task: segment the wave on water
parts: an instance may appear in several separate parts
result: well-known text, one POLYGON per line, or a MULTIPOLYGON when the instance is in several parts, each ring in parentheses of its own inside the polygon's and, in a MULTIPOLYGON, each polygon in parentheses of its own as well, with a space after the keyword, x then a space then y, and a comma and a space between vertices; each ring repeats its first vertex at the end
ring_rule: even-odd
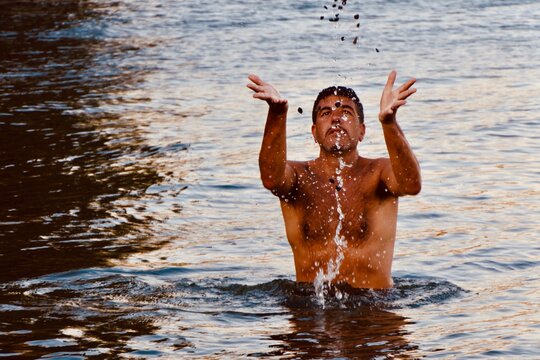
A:
MULTIPOLYGON (((227 278, 218 278, 194 279, 184 278, 173 281, 161 281, 150 274, 105 274, 100 271, 74 271, 27 281, 22 281, 3 285, 1 290, 13 294, 23 294, 40 297, 42 301, 59 301, 63 299, 76 300, 82 304, 90 301, 94 302, 99 299, 116 300, 120 297, 131 304, 146 303, 160 304, 180 308, 219 302, 228 303, 233 308, 285 307, 296 309, 302 308, 313 309, 321 307, 320 300, 316 293, 314 285, 310 283, 300 283, 287 279, 275 279, 271 281, 254 285, 248 285, 228 282, 227 278)), ((325 308, 336 309, 350 309, 367 307, 387 310, 418 307, 431 304, 438 304, 465 294, 467 291, 452 283, 443 279, 432 277, 407 275, 394 278, 394 288, 381 290, 365 289, 357 289, 345 284, 333 285, 325 289, 325 308)))
MULTIPOLYGON (((200 326, 211 326, 216 322, 231 324, 232 328, 222 332, 222 336, 232 337, 228 330, 244 332, 253 330, 254 324, 273 322, 286 324, 285 328, 274 328, 270 335, 267 331, 248 340, 239 335, 235 341, 246 343, 248 352, 260 357, 277 356, 284 358, 288 354, 307 353, 306 358, 321 358, 321 354, 328 350, 346 352, 352 358, 371 353, 369 359, 390 352, 398 354, 416 351, 416 345, 404 340, 409 330, 405 327, 410 321, 394 310, 441 303, 460 296, 467 291, 443 279, 419 276, 403 276, 395 278, 395 285, 392 289, 378 290, 357 289, 341 285, 329 287, 324 309, 312 284, 295 282, 289 279, 277 279, 254 285, 239 284, 239 278, 215 277, 185 277, 191 271, 185 271, 182 278, 174 279, 157 276, 155 272, 138 271, 135 275, 114 268, 104 269, 95 268, 54 274, 34 279, 18 281, 0 285, 0 322, 8 323, 16 318, 25 323, 25 334, 16 334, 18 343, 30 343, 41 351, 48 351, 49 341, 57 341, 41 334, 44 327, 56 334, 63 334, 60 339, 79 349, 107 348, 111 355, 120 354, 139 346, 147 339, 159 341, 161 354, 183 352, 205 356, 208 346, 223 346, 213 333, 200 334, 200 326), (174 330, 179 326, 183 329, 181 335, 174 330), (271 350, 261 343, 272 344, 271 350)), ((157 345, 152 341, 148 348, 155 349, 157 345)))
MULTIPOLYGON (((368 306, 383 309, 415 308, 423 305, 436 304, 461 296, 467 291, 445 280, 432 277, 405 276, 394 278, 395 284, 393 288, 381 290, 365 289, 358 289, 345 285, 334 285, 328 289, 325 301, 325 308, 344 308, 351 309, 368 306)), ((234 284, 218 287, 222 292, 248 299, 265 298, 271 298, 288 307, 297 308, 317 308, 321 306, 313 284, 307 283, 297 283, 291 280, 277 279, 269 282, 251 286, 246 285, 234 284)))

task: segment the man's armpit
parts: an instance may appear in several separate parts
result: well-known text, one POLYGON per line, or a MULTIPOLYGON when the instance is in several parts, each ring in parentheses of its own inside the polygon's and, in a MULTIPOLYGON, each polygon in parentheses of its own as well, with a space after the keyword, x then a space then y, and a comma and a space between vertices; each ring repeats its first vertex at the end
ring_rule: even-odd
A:
POLYGON ((284 178, 281 185, 271 191, 274 195, 279 197, 279 198, 284 200, 288 199, 292 199, 295 197, 295 193, 297 188, 298 175, 294 165, 287 161, 284 178))
POLYGON ((390 196, 388 195, 396 196, 400 196, 399 187, 394 173, 392 168, 390 158, 381 158, 376 161, 378 161, 378 167, 380 170, 380 183, 379 187, 382 196, 390 196))

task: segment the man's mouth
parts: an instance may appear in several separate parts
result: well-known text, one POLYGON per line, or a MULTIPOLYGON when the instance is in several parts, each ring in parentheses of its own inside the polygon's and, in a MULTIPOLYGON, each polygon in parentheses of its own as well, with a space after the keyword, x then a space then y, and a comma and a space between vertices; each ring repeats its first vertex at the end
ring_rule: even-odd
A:
POLYGON ((327 136, 337 132, 341 133, 343 135, 347 134, 345 133, 347 132, 343 129, 337 126, 332 126, 327 132, 327 136))

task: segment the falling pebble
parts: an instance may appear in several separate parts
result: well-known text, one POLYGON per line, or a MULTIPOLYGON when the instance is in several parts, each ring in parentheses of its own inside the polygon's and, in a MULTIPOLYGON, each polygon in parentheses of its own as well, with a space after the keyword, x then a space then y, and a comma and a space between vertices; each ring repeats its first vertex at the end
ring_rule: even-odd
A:
POLYGON ((321 16, 320 19, 323 20, 324 18, 324 16, 321 16))
POLYGON ((353 44, 356 45, 358 40, 358 37, 355 37, 353 40, 353 44))
POLYGON ((355 14, 354 17, 354 19, 359 19, 359 14, 355 14))
POLYGON ((380 52, 378 48, 375 48, 376 52, 379 53, 380 52))
POLYGON ((360 23, 357 23, 356 27, 359 28, 360 27, 360 23))
POLYGON ((325 4, 324 7, 325 9, 329 9, 328 8, 325 4))
POLYGON ((338 6, 338 9, 341 10, 343 9, 343 6, 338 6))
POLYGON ((338 5, 334 4, 331 6, 335 8, 335 7, 338 5))
POLYGON ((341 41, 344 41, 345 39, 346 38, 342 36, 341 39, 341 41))
POLYGON ((300 107, 298 107, 298 113, 302 114, 303 113, 303 109, 300 107))

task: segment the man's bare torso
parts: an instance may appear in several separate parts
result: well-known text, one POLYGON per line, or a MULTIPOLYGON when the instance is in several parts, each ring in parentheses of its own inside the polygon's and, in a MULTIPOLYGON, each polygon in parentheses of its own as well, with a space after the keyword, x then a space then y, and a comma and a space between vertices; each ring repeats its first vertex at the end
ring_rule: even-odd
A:
POLYGON ((281 197, 281 205, 288 239, 293 251, 296 270, 297 282, 313 282, 320 269, 326 271, 329 261, 338 257, 338 246, 335 241, 337 227, 339 222, 338 203, 343 215, 339 236, 343 236, 347 245, 342 248, 344 257, 334 282, 346 282, 355 287, 387 288, 392 286, 391 270, 396 230, 398 199, 390 193, 381 180, 381 172, 386 159, 371 160, 359 157, 355 163, 342 167, 340 173, 325 173, 319 159, 308 162, 290 162, 296 173, 296 185, 288 196, 281 197), (338 174, 342 180, 342 189, 338 180, 338 174))

